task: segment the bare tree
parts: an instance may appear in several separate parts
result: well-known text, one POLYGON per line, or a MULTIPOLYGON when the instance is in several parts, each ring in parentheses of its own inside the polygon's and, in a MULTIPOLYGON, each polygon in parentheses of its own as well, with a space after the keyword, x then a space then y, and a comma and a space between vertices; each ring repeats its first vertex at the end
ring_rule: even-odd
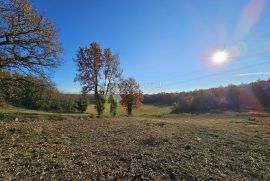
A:
POLYGON ((0 71, 19 72, 25 74, 46 77, 47 71, 61 64, 61 61, 59 56, 63 51, 59 42, 57 32, 52 22, 41 15, 33 8, 27 0, 0 0, 0 71))
POLYGON ((120 91, 121 99, 120 103, 125 107, 128 115, 131 115, 132 113, 133 108, 138 108, 141 106, 143 98, 143 94, 141 90, 140 89, 139 85, 136 81, 136 80, 132 78, 127 78, 129 79, 122 80, 119 86, 120 91))
POLYGON ((119 67, 120 63, 119 64, 119 59, 117 55, 112 55, 111 50, 108 48, 107 47, 104 51, 103 57, 104 63, 104 77, 103 90, 105 98, 108 99, 110 95, 114 93, 116 90, 118 81, 121 79, 122 73, 122 72, 119 67))

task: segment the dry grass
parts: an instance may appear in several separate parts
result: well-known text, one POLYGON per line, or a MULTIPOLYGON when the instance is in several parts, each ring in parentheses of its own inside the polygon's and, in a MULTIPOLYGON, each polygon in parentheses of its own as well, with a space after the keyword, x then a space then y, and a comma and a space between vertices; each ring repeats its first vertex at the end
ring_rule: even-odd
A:
POLYGON ((128 118, 116 118, 88 119, 84 117, 79 120, 45 121, 0 121, 0 180, 121 180, 270 180, 270 119, 266 117, 249 118, 244 116, 210 116, 192 116, 149 118, 138 117, 128 118))

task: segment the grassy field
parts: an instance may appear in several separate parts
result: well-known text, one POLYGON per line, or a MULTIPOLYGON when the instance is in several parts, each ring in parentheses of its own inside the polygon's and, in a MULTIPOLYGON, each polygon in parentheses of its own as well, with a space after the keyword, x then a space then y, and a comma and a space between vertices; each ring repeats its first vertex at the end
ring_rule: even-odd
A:
POLYGON ((0 113, 9 114, 16 116, 17 114, 20 115, 31 115, 35 116, 33 115, 40 116, 51 116, 49 115, 53 116, 56 115, 71 116, 73 115, 86 116, 90 114, 86 113, 83 114, 79 113, 63 113, 53 112, 49 112, 37 110, 33 110, 22 108, 11 107, 5 108, 1 108, 0 106, 0 113))
POLYGON ((270 180, 270 117, 259 117, 212 115, 203 115, 197 116, 183 115, 181 116, 158 117, 102 118, 94 118, 82 117, 75 120, 69 119, 58 121, 37 120, 27 121, 0 121, 0 180, 121 180, 270 180))
MULTIPOLYGON (((133 115, 136 116, 153 115, 160 115, 169 114, 171 111, 171 107, 163 107, 151 105, 143 105, 138 109, 134 109, 133 111, 133 115)), ((118 116, 122 116, 126 115, 126 111, 125 108, 120 105, 118 108, 117 114, 118 116)), ((87 111, 85 112, 92 114, 96 114, 96 112, 95 108, 93 104, 91 104, 90 106, 89 104, 87 111)), ((104 115, 107 116, 109 115, 109 105, 107 104, 105 108, 104 115)))
MULTIPOLYGON (((0 113, 10 114, 14 115, 18 114, 18 115, 47 116, 61 115, 64 116, 83 116, 96 115, 96 111, 93 104, 90 104, 87 109, 87 110, 84 114, 78 113, 64 113, 50 112, 34 110, 30 110, 28 109, 11 107, 3 108, 0 107, 0 113)), ((143 105, 138 109, 134 109, 133 114, 135 116, 154 115, 165 115, 170 113, 171 111, 171 107, 162 107, 151 105, 143 105)), ((126 111, 124 107, 120 106, 118 108, 117 116, 122 116, 126 115, 126 111)), ((105 109, 104 114, 105 117, 110 115, 109 110, 109 105, 106 105, 105 109)))

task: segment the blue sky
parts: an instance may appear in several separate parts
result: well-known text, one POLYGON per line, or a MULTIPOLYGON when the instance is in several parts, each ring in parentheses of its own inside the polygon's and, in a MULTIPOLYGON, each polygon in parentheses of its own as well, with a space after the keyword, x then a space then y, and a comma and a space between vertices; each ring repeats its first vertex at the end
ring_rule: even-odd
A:
POLYGON ((111 48, 113 52, 119 54, 121 66, 123 68, 125 77, 133 76, 140 84, 145 93, 180 91, 214 87, 223 85, 244 83, 262 79, 270 78, 270 4, 265 0, 146 0, 40 0, 32 0, 34 6, 54 22, 59 31, 60 40, 66 53, 62 56, 64 64, 55 70, 53 80, 61 91, 74 93, 80 91, 80 84, 73 81, 76 74, 76 66, 73 60, 79 47, 84 47, 95 41, 99 42, 102 48, 111 48), (217 50, 226 50, 229 54, 229 59, 226 63, 218 65, 214 64, 211 57, 217 50))

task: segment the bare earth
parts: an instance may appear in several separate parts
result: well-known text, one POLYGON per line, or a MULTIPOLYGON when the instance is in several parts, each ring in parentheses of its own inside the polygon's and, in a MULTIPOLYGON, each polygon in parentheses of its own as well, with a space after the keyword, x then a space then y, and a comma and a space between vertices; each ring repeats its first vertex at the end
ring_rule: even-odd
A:
POLYGON ((14 121, 0 121, 0 180, 121 180, 270 180, 270 117, 251 118, 246 116, 209 116, 142 117, 104 118, 97 119, 93 118, 64 119, 57 121, 48 119, 37 121, 24 120, 14 121))

